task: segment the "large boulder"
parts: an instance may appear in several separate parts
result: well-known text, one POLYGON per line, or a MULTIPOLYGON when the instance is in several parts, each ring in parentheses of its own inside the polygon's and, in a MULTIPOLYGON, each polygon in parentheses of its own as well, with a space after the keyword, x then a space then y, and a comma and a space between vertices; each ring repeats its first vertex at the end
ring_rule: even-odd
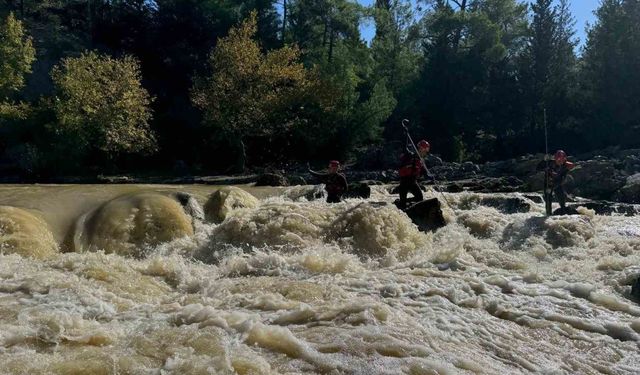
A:
POLYGON ((615 168, 615 165, 609 160, 597 159, 578 163, 578 167, 569 173, 573 178, 575 186, 575 194, 584 197, 595 199, 611 199, 615 192, 624 186, 626 181, 625 175, 619 170, 615 168))
POLYGON ((286 177, 280 174, 274 173, 264 173, 258 177, 257 182, 256 180, 255 186, 271 186, 275 187, 280 186, 289 186, 289 182, 286 177))
POLYGON ((636 204, 640 203, 640 173, 627 177, 626 183, 615 195, 615 200, 620 202, 636 204))
POLYGON ((520 178, 526 178, 535 173, 537 164, 544 159, 544 155, 528 155, 517 159, 511 159, 503 161, 491 162, 485 163, 482 167, 482 174, 492 177, 513 176, 520 178))
POLYGON ((440 201, 436 198, 432 198, 415 204, 406 209, 405 212, 409 217, 413 223, 417 225, 420 231, 433 231, 445 226, 446 224, 441 208, 440 201))
POLYGON ((634 175, 632 174, 640 173, 640 155, 636 155, 632 154, 624 157, 622 161, 624 170, 627 174, 634 175))

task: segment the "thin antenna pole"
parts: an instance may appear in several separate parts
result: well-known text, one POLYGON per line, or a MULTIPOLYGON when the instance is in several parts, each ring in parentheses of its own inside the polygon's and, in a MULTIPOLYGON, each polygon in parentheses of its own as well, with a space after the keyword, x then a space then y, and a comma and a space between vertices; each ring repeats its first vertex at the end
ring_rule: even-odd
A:
POLYGON ((543 111, 543 120, 545 136, 545 159, 547 158, 548 154, 548 142, 547 125, 547 121, 546 108, 544 108, 543 111))
POLYGON ((549 165, 548 158, 549 154, 548 149, 548 144, 547 121, 546 108, 543 108, 543 122, 545 138, 545 155, 544 160, 545 166, 544 189, 544 196, 546 216, 552 215, 552 209, 551 194, 549 191, 549 165))

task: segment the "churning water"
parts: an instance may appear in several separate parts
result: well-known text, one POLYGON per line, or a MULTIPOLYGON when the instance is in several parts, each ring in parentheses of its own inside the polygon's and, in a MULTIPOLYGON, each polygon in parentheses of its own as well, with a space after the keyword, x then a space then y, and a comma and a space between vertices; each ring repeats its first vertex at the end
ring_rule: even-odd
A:
POLYGON ((584 209, 581 215, 543 218, 544 208, 517 194, 490 194, 492 201, 517 199, 531 206, 530 212, 510 214, 482 205, 487 195, 464 193, 447 195, 453 208, 443 207, 449 225, 433 233, 421 233, 402 212, 382 203, 394 200, 384 187, 375 188, 371 201, 353 200, 334 205, 307 200, 317 194, 313 187, 273 188, 226 187, 112 186, 4 186, 0 193, 0 374, 487 374, 637 374, 640 370, 640 306, 629 300, 631 284, 640 274, 640 217, 598 216, 584 209))

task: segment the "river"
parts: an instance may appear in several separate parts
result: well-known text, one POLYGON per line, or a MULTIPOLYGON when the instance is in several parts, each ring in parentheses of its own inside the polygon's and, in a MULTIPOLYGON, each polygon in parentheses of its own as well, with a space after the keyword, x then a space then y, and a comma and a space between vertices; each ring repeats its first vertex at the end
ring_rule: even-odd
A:
POLYGON ((385 186, 374 186, 370 201, 355 199, 333 205, 309 198, 319 195, 317 187, 278 188, 147 185, 3 185, 0 194, 0 374, 614 374, 637 374, 640 370, 640 306, 629 299, 632 282, 640 275, 640 216, 599 216, 584 208, 579 215, 544 218, 544 207, 519 194, 449 193, 443 210, 448 225, 434 232, 421 233, 406 215, 389 204, 394 198, 385 186), (531 205, 529 212, 509 213, 481 204, 487 196, 497 200, 516 198, 531 205))

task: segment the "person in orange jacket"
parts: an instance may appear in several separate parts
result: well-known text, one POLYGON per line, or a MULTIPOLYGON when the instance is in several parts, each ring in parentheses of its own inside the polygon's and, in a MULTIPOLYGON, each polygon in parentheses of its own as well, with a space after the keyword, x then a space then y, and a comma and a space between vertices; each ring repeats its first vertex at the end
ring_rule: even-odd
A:
POLYGON ((418 183, 418 180, 422 174, 427 172, 422 161, 425 156, 430 152, 430 144, 425 140, 421 140, 417 145, 418 154, 408 149, 405 152, 401 157, 401 164, 399 170, 400 184, 398 188, 398 192, 400 197, 399 204, 399 208, 405 209, 407 204, 407 196, 410 191, 414 196, 413 200, 419 202, 423 200, 423 196, 422 191, 418 183))
POLYGON ((551 191, 546 199, 548 200, 547 205, 550 205, 554 194, 563 212, 566 208, 566 204, 567 194, 565 190, 565 184, 568 173, 571 170, 575 167, 574 163, 568 161, 566 153, 562 150, 558 150, 554 156, 554 160, 548 160, 546 167, 546 172, 551 183, 551 191))

